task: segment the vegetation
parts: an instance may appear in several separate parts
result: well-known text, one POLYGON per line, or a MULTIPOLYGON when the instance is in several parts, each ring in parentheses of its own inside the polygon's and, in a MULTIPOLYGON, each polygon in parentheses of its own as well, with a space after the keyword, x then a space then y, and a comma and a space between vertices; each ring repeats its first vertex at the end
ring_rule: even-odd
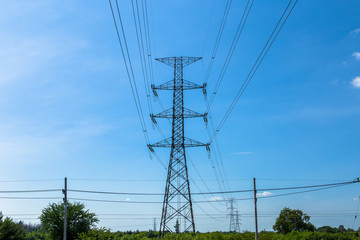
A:
MULTIPOLYGON (((356 232, 352 229, 346 229, 342 224, 338 227, 323 226, 316 229, 310 222, 310 218, 306 214, 299 210, 293 210, 288 208, 284 208, 277 219, 273 229, 278 232, 273 232, 263 231, 259 233, 259 240, 360 240, 360 227, 356 232)), ((20 222, 15 222, 9 218, 4 218, 0 211, 0 240, 57 240, 63 238, 63 215, 64 207, 62 203, 56 204, 54 203, 44 208, 40 217, 42 225, 27 224, 20 222)), ((158 240, 159 236, 158 232, 149 231, 143 232, 138 231, 116 232, 112 232, 108 229, 102 228, 98 229, 93 227, 98 220, 94 214, 85 209, 84 205, 79 203, 69 203, 68 206, 68 240, 158 240)), ((164 236, 163 240, 253 240, 256 234, 246 231, 242 233, 219 232, 203 233, 169 233, 164 236)))
POLYGON ((284 208, 280 213, 279 217, 277 218, 274 226, 273 227, 274 230, 279 233, 285 234, 289 233, 293 231, 315 231, 315 229, 314 225, 309 222, 310 218, 307 214, 304 213, 300 210, 293 210, 289 208, 284 208))
POLYGON ((13 221, 12 219, 8 218, 8 217, 3 220, 3 216, 1 212, 0 213, 0 240, 21 240, 25 239, 25 232, 23 231, 21 226, 13 221))
MULTIPOLYGON (((80 203, 71 203, 69 202, 67 206, 67 240, 76 240, 79 234, 85 232, 89 232, 95 225, 99 221, 94 213, 90 213, 89 210, 85 210, 84 204, 80 203)), ((48 232, 53 240, 59 240, 63 239, 64 225, 64 203, 52 203, 47 207, 43 209, 40 218, 41 224, 46 232, 48 232)))

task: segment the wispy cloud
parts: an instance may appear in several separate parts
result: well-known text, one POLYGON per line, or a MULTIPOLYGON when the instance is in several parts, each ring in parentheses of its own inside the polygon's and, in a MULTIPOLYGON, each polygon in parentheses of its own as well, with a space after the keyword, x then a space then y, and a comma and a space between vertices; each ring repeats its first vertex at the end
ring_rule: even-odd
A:
POLYGON ((22 121, 12 120, 11 124, 8 119, 5 123, 0 123, 0 132, 2 133, 0 137, 0 164, 8 163, 11 159, 11 163, 36 162, 41 162, 48 161, 55 156, 60 156, 65 152, 64 149, 69 149, 76 145, 79 139, 88 139, 94 136, 100 136, 118 128, 116 125, 105 123, 95 120, 90 121, 68 122, 47 123, 39 122, 31 122, 25 123, 22 121))
POLYGON ((210 198, 209 197, 208 201, 218 201, 223 199, 223 198, 218 196, 214 196, 210 198))
POLYGON ((231 154, 235 155, 247 155, 255 153, 253 152, 236 152, 231 154))
POLYGON ((84 49, 87 45, 84 41, 75 39, 66 39, 62 36, 47 36, 30 38, 23 40, 18 40, 19 37, 5 41, 0 41, 0 69, 1 73, 0 79, 0 83, 4 83, 25 78, 32 74, 42 71, 50 64, 55 62, 61 56, 72 52, 76 52, 80 49, 84 49))
POLYGON ((257 197, 267 197, 273 195, 271 192, 265 191, 261 193, 257 193, 257 197))
POLYGON ((360 33, 360 28, 358 28, 350 32, 352 34, 356 34, 360 33))
POLYGON ((125 201, 131 201, 131 198, 126 198, 125 201))
POLYGON ((352 86, 356 88, 360 88, 360 76, 356 76, 351 82, 352 86))
POLYGON ((355 59, 360 60, 360 52, 354 52, 352 55, 355 59))

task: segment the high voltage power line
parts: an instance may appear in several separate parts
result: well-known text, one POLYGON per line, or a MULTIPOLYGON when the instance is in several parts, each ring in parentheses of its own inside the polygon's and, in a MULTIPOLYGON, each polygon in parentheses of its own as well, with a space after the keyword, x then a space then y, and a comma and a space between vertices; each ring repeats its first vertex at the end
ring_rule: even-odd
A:
POLYGON ((223 15, 218 32, 214 46, 211 57, 210 62, 207 69, 204 81, 204 82, 205 87, 207 83, 209 78, 217 52, 222 36, 230 9, 232 1, 233 0, 227 0, 225 8, 223 15))
POLYGON ((218 125, 209 141, 211 143, 222 127, 242 95, 245 90, 251 81, 268 52, 271 47, 282 29, 288 18, 292 12, 298 1, 299 0, 290 0, 282 15, 278 21, 277 24, 268 39, 266 43, 255 62, 240 88, 235 96, 235 97, 218 125))
MULTIPOLYGON (((109 4, 111 11, 117 36, 124 62, 133 97, 141 127, 145 140, 146 144, 149 145, 150 143, 149 137, 146 125, 140 100, 136 82, 129 51, 127 43, 126 36, 123 24, 119 7, 117 0, 116 1, 116 8, 119 22, 121 27, 121 31, 122 35, 120 37, 120 34, 117 22, 112 5, 111 0, 109 0, 109 4), (125 45, 125 50, 123 49, 125 45)), ((166 166, 160 158, 154 151, 152 153, 165 170, 166 166)), ((150 111, 151 109, 151 103, 149 103, 150 111)), ((151 46, 149 49, 151 52, 151 46)), ((134 16, 135 18, 135 11, 134 16)), ((152 72, 152 67, 151 70, 152 72)))
POLYGON ((239 24, 232 42, 227 54, 224 64, 222 67, 220 74, 217 81, 212 95, 207 105, 205 112, 209 112, 211 104, 212 104, 219 88, 232 57, 233 54, 237 45, 239 39, 241 35, 252 7, 254 0, 248 0, 239 24))

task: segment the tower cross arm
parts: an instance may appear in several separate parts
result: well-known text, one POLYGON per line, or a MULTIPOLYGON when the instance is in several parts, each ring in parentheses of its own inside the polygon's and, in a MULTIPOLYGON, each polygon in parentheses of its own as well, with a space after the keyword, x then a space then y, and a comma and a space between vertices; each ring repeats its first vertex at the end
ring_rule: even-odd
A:
MULTIPOLYGON (((206 116, 206 113, 204 114, 199 113, 195 111, 185 108, 184 107, 183 117, 186 118, 191 118, 202 117, 206 116)), ((160 113, 152 115, 151 113, 151 118, 173 118, 173 109, 171 108, 160 113)))
MULTIPOLYGON (((210 145, 207 143, 203 143, 189 138, 185 137, 183 147, 199 147, 203 146, 207 147, 210 145)), ((171 148, 172 146, 172 138, 170 137, 171 138, 167 138, 153 144, 149 144, 148 147, 151 148, 156 147, 171 148)))
POLYGON ((171 57, 159 58, 155 58, 155 60, 156 60, 172 67, 176 64, 177 61, 180 61, 182 63, 183 67, 187 66, 197 61, 202 59, 202 57, 191 57, 183 56, 181 57, 171 57))
MULTIPOLYGON (((174 80, 171 80, 169 81, 157 86, 153 85, 150 87, 154 90, 181 90, 179 87, 174 85, 174 80)), ((203 85, 199 85, 190 81, 186 80, 183 80, 182 90, 183 90, 202 89, 206 87, 203 85)))
POLYGON ((185 139, 184 143, 185 147, 199 147, 203 146, 208 147, 209 144, 207 143, 203 143, 189 138, 185 137, 185 139))

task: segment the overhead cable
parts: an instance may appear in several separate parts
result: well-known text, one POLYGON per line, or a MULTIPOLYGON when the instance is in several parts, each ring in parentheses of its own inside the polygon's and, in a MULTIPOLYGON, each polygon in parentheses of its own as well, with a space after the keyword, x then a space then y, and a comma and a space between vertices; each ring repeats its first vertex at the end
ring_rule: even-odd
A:
POLYGON ((292 12, 298 1, 298 0, 295 1, 291 7, 291 4, 294 0, 290 0, 290 1, 278 22, 276 26, 271 34, 262 50, 250 71, 244 81, 241 87, 238 91, 235 97, 226 112, 224 116, 215 130, 212 136, 209 141, 210 144, 214 138, 220 130, 222 127, 237 103, 258 69, 278 35, 292 12))

